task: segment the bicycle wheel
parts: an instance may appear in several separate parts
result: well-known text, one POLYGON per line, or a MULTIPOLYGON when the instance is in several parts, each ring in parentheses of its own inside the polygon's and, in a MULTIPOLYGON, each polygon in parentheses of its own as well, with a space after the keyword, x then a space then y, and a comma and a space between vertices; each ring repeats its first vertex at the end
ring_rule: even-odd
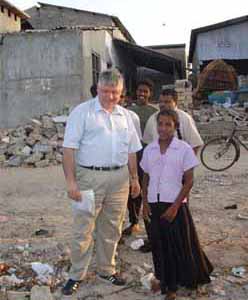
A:
POLYGON ((203 165, 208 169, 212 171, 223 171, 229 168, 238 160, 239 156, 239 147, 236 142, 232 139, 230 141, 228 137, 220 137, 211 140, 206 143, 203 147, 200 154, 200 158, 203 165))

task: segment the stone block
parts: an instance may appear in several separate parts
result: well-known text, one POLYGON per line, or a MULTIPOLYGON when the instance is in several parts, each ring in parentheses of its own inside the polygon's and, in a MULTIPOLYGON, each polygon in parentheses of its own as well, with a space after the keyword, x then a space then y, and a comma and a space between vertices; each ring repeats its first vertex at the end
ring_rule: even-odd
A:
POLYGON ((50 291, 50 288, 46 286, 34 286, 31 290, 31 295, 30 300, 54 300, 54 298, 50 291))

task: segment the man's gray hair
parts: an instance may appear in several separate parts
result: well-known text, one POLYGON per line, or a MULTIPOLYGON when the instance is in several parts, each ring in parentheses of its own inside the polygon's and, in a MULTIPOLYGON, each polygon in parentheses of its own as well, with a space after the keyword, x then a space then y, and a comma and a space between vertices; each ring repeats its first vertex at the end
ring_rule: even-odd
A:
POLYGON ((110 68, 112 69, 108 69, 101 72, 99 76, 98 84, 101 85, 113 85, 115 86, 119 84, 120 83, 124 84, 124 79, 122 75, 119 70, 115 68, 110 68))

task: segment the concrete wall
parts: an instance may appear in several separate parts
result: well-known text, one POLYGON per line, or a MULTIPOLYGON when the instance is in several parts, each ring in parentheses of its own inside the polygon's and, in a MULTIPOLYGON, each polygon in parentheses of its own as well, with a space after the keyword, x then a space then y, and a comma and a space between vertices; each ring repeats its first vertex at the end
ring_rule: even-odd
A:
POLYGON ((112 33, 104 30, 100 31, 83 31, 83 39, 82 43, 83 47, 83 58, 84 62, 83 79, 84 84, 83 97, 84 100, 91 97, 90 88, 93 82, 92 73, 92 52, 93 52, 99 55, 101 60, 101 71, 107 68, 107 65, 110 64, 114 67, 118 67, 122 72, 125 78, 127 87, 131 89, 131 82, 136 74, 136 68, 127 56, 119 51, 116 50, 113 44, 112 33))
POLYGON ((19 16, 16 16, 11 12, 9 17, 9 11, 7 8, 3 8, 3 13, 0 9, 0 33, 15 32, 17 32, 21 30, 21 21, 19 16))
POLYGON ((81 101, 83 94, 83 82, 82 75, 83 71, 82 46, 82 32, 78 31, 55 31, 51 32, 39 32, 12 34, 8 34, 4 35, 0 47, 0 128, 13 127, 19 124, 25 123, 29 118, 48 112, 55 112, 62 109, 65 104, 76 104, 81 101))
POLYGON ((193 59, 193 70, 199 70, 199 65, 204 61, 208 61, 217 59, 236 60, 248 59, 248 45, 247 41, 248 27, 248 21, 238 24, 232 25, 217 29, 206 32, 198 33, 193 59))

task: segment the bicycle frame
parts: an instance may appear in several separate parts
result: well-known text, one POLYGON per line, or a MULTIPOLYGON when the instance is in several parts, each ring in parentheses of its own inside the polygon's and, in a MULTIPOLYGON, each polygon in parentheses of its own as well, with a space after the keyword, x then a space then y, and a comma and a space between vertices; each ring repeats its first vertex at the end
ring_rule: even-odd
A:
POLYGON ((233 139, 234 139, 240 144, 248 151, 248 146, 243 143, 238 136, 234 135, 233 139))
POLYGON ((247 146, 240 140, 239 136, 236 135, 237 130, 238 131, 235 125, 234 129, 233 129, 231 134, 227 141, 228 142, 232 140, 234 140, 237 146, 238 154, 236 158, 236 161, 238 161, 240 157, 240 145, 242 145, 248 152, 248 146, 247 146))

